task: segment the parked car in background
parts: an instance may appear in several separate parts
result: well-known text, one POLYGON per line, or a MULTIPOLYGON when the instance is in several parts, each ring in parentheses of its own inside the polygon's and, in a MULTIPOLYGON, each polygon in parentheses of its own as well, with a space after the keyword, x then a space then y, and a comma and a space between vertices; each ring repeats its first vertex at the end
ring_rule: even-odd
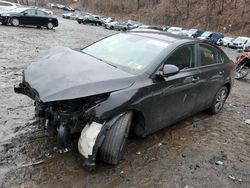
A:
POLYGON ((115 21, 115 19, 110 17, 107 18, 103 17, 104 18, 100 18, 100 20, 103 24, 104 26, 107 22, 108 23, 115 21))
POLYGON ((204 32, 204 31, 196 29, 189 29, 188 32, 187 31, 189 37, 197 38, 197 37, 201 36, 204 32))
POLYGON ((145 25, 141 25, 137 28, 140 29, 152 29, 155 30, 162 31, 164 30, 160 27, 156 26, 145 25))
POLYGON ((64 19, 68 19, 75 20, 79 17, 78 16, 76 13, 72 13, 70 12, 71 13, 66 13, 62 14, 62 16, 64 19))
POLYGON ((246 52, 250 52, 250 40, 248 40, 248 41, 245 45, 244 43, 243 50, 246 52))
POLYGON ((191 37, 193 36, 189 34, 188 30, 182 30, 177 34, 181 36, 191 37))
POLYGON ((229 43, 229 47, 232 48, 234 48, 243 49, 244 45, 245 45, 249 42, 250 38, 241 36, 239 37, 238 37, 233 41, 229 43))
POLYGON ((113 21, 111 22, 105 23, 104 26, 105 29, 112 29, 110 30, 114 29, 114 25, 120 22, 116 21, 113 21))
POLYGON ((69 7, 66 6, 61 4, 55 3, 51 3, 51 8, 62 9, 60 10, 71 11, 75 11, 73 8, 69 7))
POLYGON ((122 31, 125 31, 133 29, 138 27, 138 25, 134 25, 127 23, 123 22, 119 22, 115 21, 117 22, 112 22, 104 24, 104 27, 107 29, 122 31))
POLYGON ((224 35, 220 33, 217 32, 213 32, 209 38, 208 36, 208 40, 213 43, 216 44, 218 40, 224 38, 224 35))
POLYGON ((134 28, 136 29, 132 29, 131 31, 136 32, 157 32, 161 33, 163 32, 157 29, 153 29, 143 28, 134 28))
POLYGON ((39 9, 33 8, 18 8, 9 12, 1 13, 0 16, 0 22, 4 25, 10 24, 14 26, 25 25, 33 26, 37 26, 41 27, 43 26, 48 28, 49 29, 53 29, 53 28, 58 26, 58 21, 56 17, 43 11, 39 9))
POLYGON ((52 11, 48 9, 42 8, 38 8, 41 10, 48 13, 49 14, 53 15, 53 11, 52 11))
POLYGON ((20 7, 20 5, 18 4, 7 1, 2 1, 0 0, 0 13, 1 13, 13 10, 20 7))
POLYGON ((210 38, 212 34, 213 33, 209 31, 205 31, 207 32, 204 32, 201 36, 197 37, 198 39, 202 40, 206 40, 210 38))
POLYGON ((166 31, 173 34, 179 34, 183 29, 180 27, 171 27, 166 31))
POLYGON ((76 19, 79 24, 86 24, 97 25, 101 26, 102 25, 102 21, 99 19, 91 15, 87 15, 83 17, 79 17, 76 19))
POLYGON ((60 148, 66 147, 71 134, 81 133, 78 143, 78 150, 85 166, 93 168, 97 158, 109 164, 117 165, 123 156, 128 138, 132 134, 137 136, 144 137, 204 110, 208 110, 212 114, 216 114, 221 111, 234 83, 234 64, 222 50, 209 42, 183 38, 177 35, 172 35, 165 32, 143 32, 135 32, 121 33, 111 36, 77 51, 64 47, 58 47, 49 50, 47 55, 41 57, 24 70, 23 80, 14 91, 28 96, 34 101, 36 116, 40 121, 49 135, 56 137, 60 148))
POLYGON ((233 41, 235 39, 231 37, 225 37, 220 39, 219 39, 216 44, 218 45, 222 45, 226 47, 227 46, 228 48, 229 43, 233 41))

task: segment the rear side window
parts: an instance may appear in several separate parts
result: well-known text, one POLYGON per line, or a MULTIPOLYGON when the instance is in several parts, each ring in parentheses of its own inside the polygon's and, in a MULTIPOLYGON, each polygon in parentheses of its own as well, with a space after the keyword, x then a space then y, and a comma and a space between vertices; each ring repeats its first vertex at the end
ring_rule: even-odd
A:
POLYGON ((48 13, 38 10, 37 11, 37 15, 44 16, 48 15, 48 13))
POLYGON ((209 45, 200 44, 199 47, 200 45, 200 66, 205 66, 219 63, 223 63, 225 61, 221 59, 223 57, 219 58, 218 59, 218 54, 217 49, 209 45))
POLYGON ((186 45, 181 47, 178 49, 167 59, 166 64, 171 64, 177 66, 180 70, 185 69, 191 68, 195 67, 195 46, 192 44, 188 45, 186 45))

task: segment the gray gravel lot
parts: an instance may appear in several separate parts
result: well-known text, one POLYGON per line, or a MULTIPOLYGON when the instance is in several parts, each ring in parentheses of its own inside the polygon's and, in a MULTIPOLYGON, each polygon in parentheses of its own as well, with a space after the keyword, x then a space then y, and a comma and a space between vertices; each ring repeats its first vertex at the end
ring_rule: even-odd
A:
MULTIPOLYGON (((1 102, 0 111, 0 187, 105 187, 184 187, 188 185, 195 187, 250 187, 250 126, 245 123, 245 119, 250 119, 250 78, 235 82, 235 85, 223 111, 215 116, 210 116, 203 112, 156 133, 146 138, 136 138, 131 140, 128 146, 128 150, 122 163, 117 166, 110 166, 99 162, 95 171, 90 173, 83 169, 75 160, 71 151, 60 154, 57 149, 55 140, 45 136, 42 127, 38 126, 34 119, 34 108, 31 100, 24 96, 15 94, 12 87, 21 80, 22 70, 36 57, 43 51, 55 46, 66 46, 72 48, 83 47, 115 32, 100 27, 80 25, 75 21, 59 19, 60 26, 53 31, 42 29, 22 27, 0 26, 0 98, 1 102), (220 166, 214 163, 219 160, 223 160, 225 164, 220 166)), ((224 49, 233 60, 238 55, 234 50, 224 49)))

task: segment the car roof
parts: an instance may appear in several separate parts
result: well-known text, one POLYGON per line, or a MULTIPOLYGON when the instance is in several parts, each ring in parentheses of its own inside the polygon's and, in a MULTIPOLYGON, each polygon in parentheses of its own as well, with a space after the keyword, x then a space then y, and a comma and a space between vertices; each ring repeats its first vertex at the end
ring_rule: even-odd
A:
POLYGON ((143 31, 138 30, 134 31, 133 30, 128 33, 130 33, 138 35, 149 38, 158 39, 156 40, 161 40, 165 41, 169 43, 173 43, 181 40, 185 40, 186 42, 191 41, 200 41, 200 40, 192 38, 187 37, 185 36, 177 35, 162 31, 142 30, 143 31))

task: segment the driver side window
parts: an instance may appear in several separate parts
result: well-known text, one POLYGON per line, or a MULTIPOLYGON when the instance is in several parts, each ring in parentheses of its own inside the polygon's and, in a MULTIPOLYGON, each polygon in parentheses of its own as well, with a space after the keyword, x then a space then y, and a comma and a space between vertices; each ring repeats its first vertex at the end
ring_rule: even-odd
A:
POLYGON ((181 47, 178 49, 167 59, 166 64, 171 64, 177 66, 180 70, 185 69, 187 69, 195 67, 195 46, 192 44, 188 45, 186 45, 181 47))
POLYGON ((27 10, 23 13, 26 13, 26 15, 36 15, 36 11, 34 9, 31 9, 27 10))

